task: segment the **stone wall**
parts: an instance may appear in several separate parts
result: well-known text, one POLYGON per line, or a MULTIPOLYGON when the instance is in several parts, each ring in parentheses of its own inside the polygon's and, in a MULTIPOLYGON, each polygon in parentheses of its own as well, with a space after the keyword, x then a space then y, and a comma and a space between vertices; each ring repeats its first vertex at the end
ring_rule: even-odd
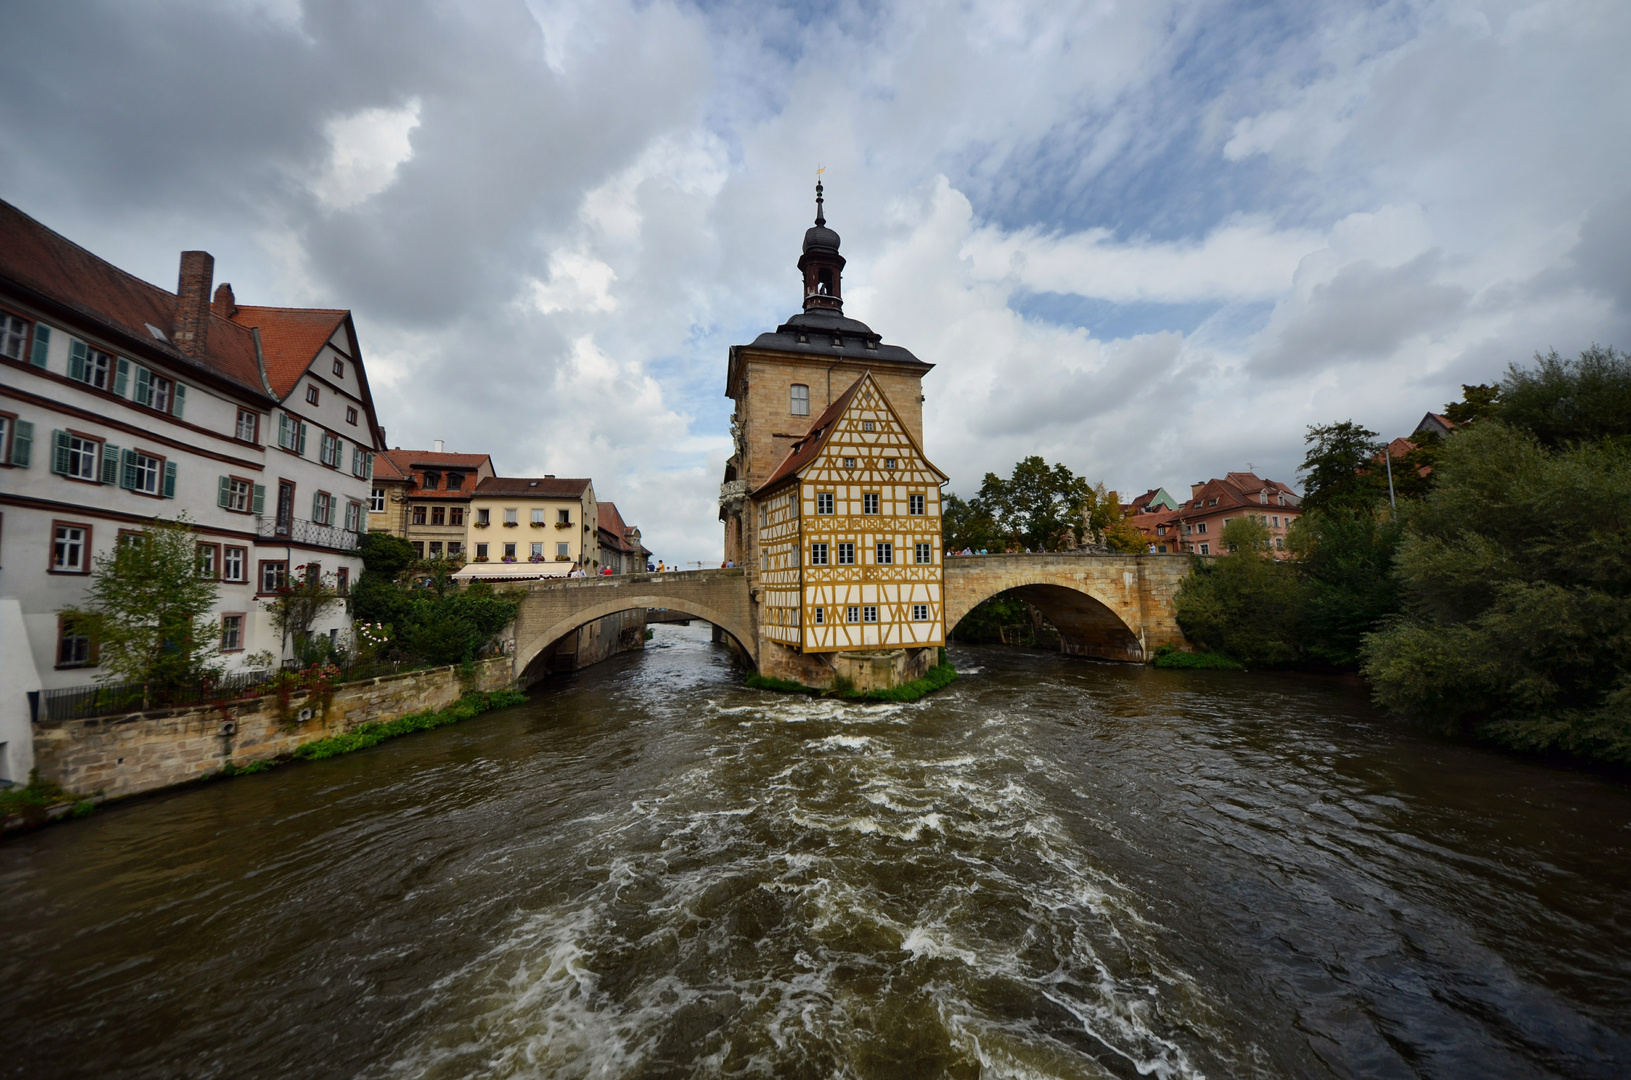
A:
POLYGON ((644 649, 647 609, 639 608, 615 613, 587 623, 546 648, 527 668, 522 680, 540 677, 547 672, 574 671, 600 662, 616 654, 644 649))
MULTIPOLYGON (((290 723, 280 722, 275 696, 213 706, 137 713, 119 717, 35 722, 34 729, 35 760, 41 780, 50 780, 79 795, 102 794, 109 798, 125 797, 197 780, 220 770, 228 761, 238 767, 291 753, 300 746, 374 722, 450 705, 465 693, 457 667, 442 667, 360 681, 339 686, 325 714, 303 691, 290 696, 290 723), (302 723, 297 716, 309 706, 314 714, 302 723)), ((476 663, 475 689, 496 690, 511 683, 511 660, 506 656, 476 663)))

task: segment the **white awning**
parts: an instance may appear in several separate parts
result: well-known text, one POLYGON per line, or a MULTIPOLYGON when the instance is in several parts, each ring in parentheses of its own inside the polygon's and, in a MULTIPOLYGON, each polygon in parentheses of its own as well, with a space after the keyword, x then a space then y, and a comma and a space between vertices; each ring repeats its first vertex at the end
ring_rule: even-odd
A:
POLYGON ((573 564, 565 561, 547 561, 538 563, 524 562, 505 563, 501 562, 469 563, 451 576, 456 580, 467 581, 479 580, 488 581, 522 581, 549 578, 566 577, 570 572, 573 564))

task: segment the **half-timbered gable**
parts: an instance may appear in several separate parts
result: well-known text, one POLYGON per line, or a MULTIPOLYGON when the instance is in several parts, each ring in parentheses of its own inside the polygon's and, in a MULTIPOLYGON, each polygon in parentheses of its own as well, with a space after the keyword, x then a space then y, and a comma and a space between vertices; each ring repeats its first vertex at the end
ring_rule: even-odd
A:
POLYGON ((930 647, 944 644, 940 486, 947 478, 926 459, 901 416, 869 373, 864 373, 815 422, 752 501, 757 506, 765 637, 808 652, 930 647))

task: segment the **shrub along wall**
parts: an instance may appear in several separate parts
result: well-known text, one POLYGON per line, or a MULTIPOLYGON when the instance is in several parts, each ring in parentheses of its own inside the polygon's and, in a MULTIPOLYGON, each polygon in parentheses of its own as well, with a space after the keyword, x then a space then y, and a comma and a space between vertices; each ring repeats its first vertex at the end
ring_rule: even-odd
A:
POLYGON ((409 713, 446 707, 470 689, 488 691, 506 686, 511 680, 511 659, 500 657, 474 663, 474 680, 467 686, 457 666, 402 673, 338 686, 325 710, 321 701, 301 691, 291 695, 285 709, 276 695, 238 702, 91 719, 36 722, 34 744, 39 779, 80 795, 130 796, 200 779, 230 764, 236 767, 294 753, 300 746, 352 730, 362 724, 396 719, 409 713), (303 722, 298 715, 308 707, 313 715, 303 722))

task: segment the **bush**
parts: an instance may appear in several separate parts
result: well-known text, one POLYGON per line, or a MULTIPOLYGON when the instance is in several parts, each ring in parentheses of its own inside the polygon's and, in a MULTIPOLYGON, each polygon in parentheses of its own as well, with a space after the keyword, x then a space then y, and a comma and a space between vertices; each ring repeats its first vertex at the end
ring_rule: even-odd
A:
POLYGON ((1188 669, 1241 670, 1243 665, 1225 656, 1216 653, 1202 652, 1182 652, 1167 644, 1157 648, 1152 661, 1154 667, 1165 669, 1188 669))
POLYGON ((1250 666, 1281 666, 1297 660, 1301 587, 1294 568, 1275 560, 1267 548, 1268 531, 1250 517, 1231 521, 1223 530, 1222 542, 1236 554, 1212 560, 1195 558, 1191 575, 1183 581, 1174 599, 1176 620, 1188 639, 1208 651, 1218 652, 1250 666))

